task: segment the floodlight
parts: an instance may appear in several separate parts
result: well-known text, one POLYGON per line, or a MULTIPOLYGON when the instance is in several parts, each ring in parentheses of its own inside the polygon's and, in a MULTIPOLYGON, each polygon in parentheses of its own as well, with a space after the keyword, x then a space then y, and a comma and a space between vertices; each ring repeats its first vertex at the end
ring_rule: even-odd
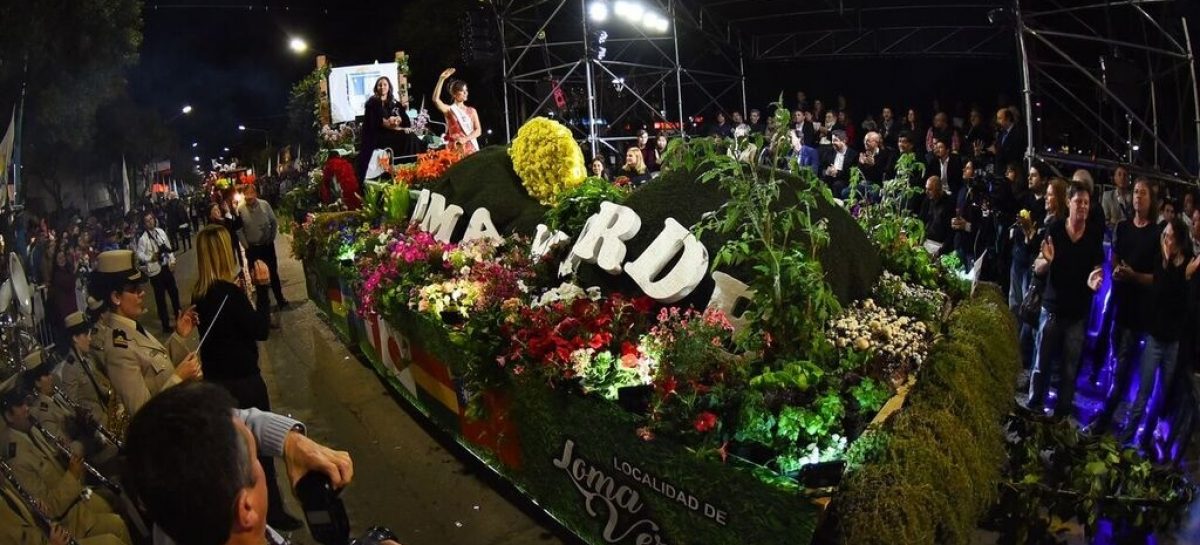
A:
POLYGON ((289 48, 293 51, 298 54, 304 53, 308 49, 308 45, 304 39, 297 37, 293 37, 289 42, 289 48))
POLYGON ((609 13, 609 9, 606 2, 599 0, 594 0, 589 7, 589 15, 592 21, 599 23, 607 20, 609 13))
POLYGON ((613 13, 631 22, 640 22, 646 10, 645 6, 637 2, 630 0, 618 0, 614 5, 613 13))

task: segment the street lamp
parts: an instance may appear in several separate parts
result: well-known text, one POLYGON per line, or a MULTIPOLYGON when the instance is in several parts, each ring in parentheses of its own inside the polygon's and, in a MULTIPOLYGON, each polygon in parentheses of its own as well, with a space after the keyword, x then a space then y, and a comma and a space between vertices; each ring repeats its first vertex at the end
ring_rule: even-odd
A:
POLYGON ((184 115, 188 115, 193 111, 193 107, 190 105, 185 105, 181 108, 180 112, 175 115, 166 121, 166 123, 170 123, 175 120, 184 115))
POLYGON ((288 44, 289 48, 294 52, 298 54, 304 54, 308 49, 308 45, 306 41, 301 38, 297 37, 292 37, 288 44))

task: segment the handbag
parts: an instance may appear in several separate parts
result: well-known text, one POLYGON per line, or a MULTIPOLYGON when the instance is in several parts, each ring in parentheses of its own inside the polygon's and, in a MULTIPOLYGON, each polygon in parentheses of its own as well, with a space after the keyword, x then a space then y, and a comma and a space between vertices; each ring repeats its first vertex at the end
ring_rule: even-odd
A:
POLYGON ((1031 272, 1032 276, 1029 285, 1023 296, 1019 309, 1018 316, 1021 321, 1029 325, 1036 327, 1039 323, 1042 306, 1043 297, 1045 289, 1046 278, 1031 272))

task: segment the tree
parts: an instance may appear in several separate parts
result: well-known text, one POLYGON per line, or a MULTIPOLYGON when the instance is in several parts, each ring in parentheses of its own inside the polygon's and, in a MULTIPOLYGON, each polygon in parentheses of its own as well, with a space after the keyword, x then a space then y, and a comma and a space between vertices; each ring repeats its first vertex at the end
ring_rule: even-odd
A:
POLYGON ((63 159, 90 152, 97 133, 97 112, 101 106, 121 94, 125 87, 124 71, 137 62, 137 54, 141 41, 141 0, 39 0, 34 2, 18 1, 0 3, 0 79, 0 105, 16 104, 23 85, 27 89, 23 136, 25 176, 29 183, 47 183, 61 206, 61 185, 56 194, 53 184, 61 184, 63 176, 71 175, 75 161, 63 159))

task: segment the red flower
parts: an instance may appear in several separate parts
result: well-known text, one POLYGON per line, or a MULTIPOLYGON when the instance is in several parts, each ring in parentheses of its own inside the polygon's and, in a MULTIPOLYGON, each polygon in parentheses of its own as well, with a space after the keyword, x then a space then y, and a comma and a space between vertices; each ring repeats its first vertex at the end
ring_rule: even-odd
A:
POLYGON ((675 393, 677 387, 677 383, 676 379, 672 376, 668 376, 660 385, 660 389, 662 390, 662 395, 664 398, 671 395, 671 394, 675 393))
POLYGON ((707 411, 703 411, 697 416, 693 422, 693 426, 696 431, 701 433, 705 433, 710 431, 716 427, 718 422, 718 417, 714 413, 707 411))
POLYGON ((632 299, 632 305, 635 311, 640 314, 647 314, 652 310, 656 303, 652 298, 645 296, 640 296, 632 299))

